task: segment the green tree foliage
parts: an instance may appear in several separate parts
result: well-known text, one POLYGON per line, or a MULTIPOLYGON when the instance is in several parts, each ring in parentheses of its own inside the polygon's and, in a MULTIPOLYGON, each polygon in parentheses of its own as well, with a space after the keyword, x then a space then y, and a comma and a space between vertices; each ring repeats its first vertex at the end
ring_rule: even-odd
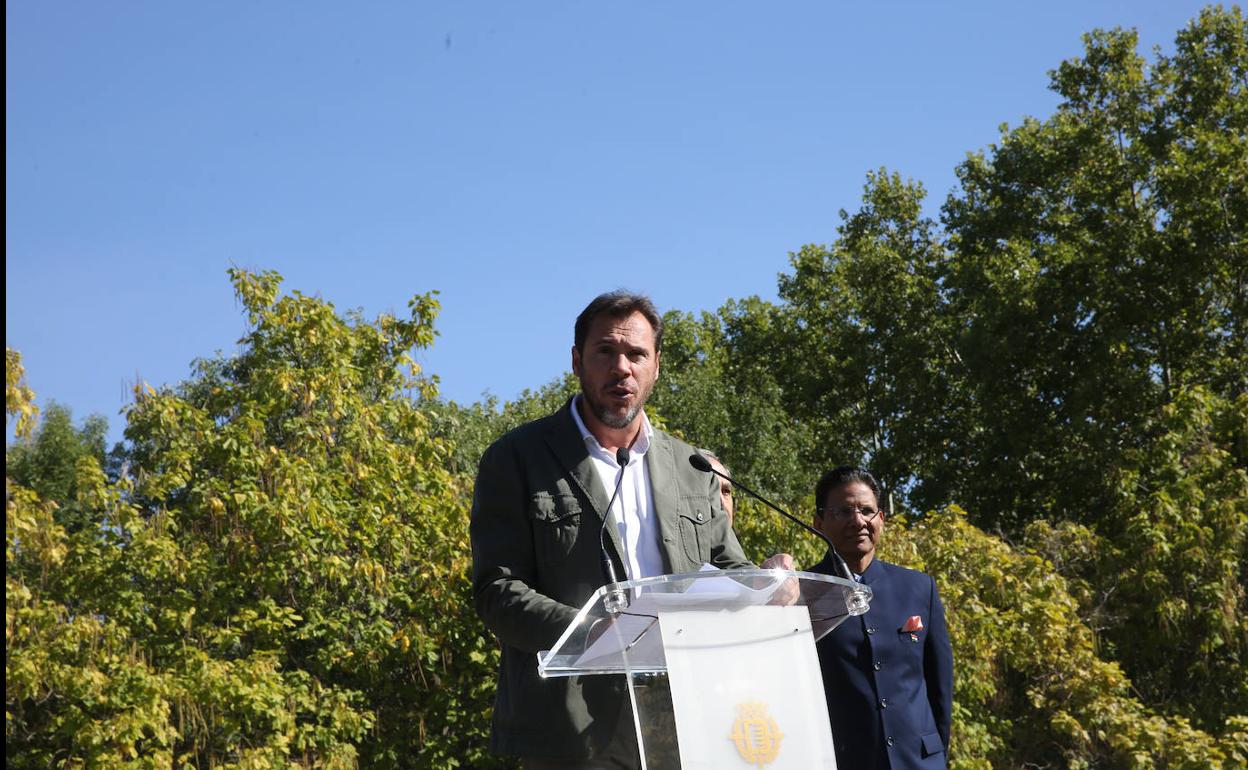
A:
POLYGON ((945 603, 955 656, 954 736, 950 760, 953 770, 1036 767, 1217 769, 1244 767, 1248 761, 1248 716, 1231 716, 1219 738, 1192 727, 1185 718, 1165 718, 1133 696, 1130 682, 1117 665, 1098 656, 1093 631, 1080 620, 1080 604, 1050 562, 1035 554, 1021 552, 972 526, 957 507, 927 516, 909 527, 895 518, 886 525, 883 554, 888 560, 935 574, 945 603))
POLYGON ((1084 619, 1099 632, 1106 653, 1124 663, 1143 699, 1167 712, 1182 714, 1209 730, 1218 730, 1228 714, 1248 714, 1248 600, 1248 473, 1234 464, 1229 447, 1216 439, 1248 424, 1248 398, 1228 403, 1199 388, 1184 392, 1157 417, 1154 436, 1145 448, 1132 452, 1112 481, 1119 499, 1094 531, 1079 524, 1036 522, 1027 531, 1026 542, 1072 579, 1084 619))
POLYGON ((1047 515, 1083 521, 1112 502, 1113 494, 1087 466, 1110 469, 1147 433, 1146 426, 1182 388, 1199 386, 1233 399, 1248 385, 1245 315, 1248 305, 1248 90, 1248 27, 1237 9, 1208 9, 1177 35, 1175 52, 1150 66, 1136 53, 1136 34, 1121 29, 1087 35, 1085 56, 1065 62, 1052 75, 1052 86, 1063 101, 1049 120, 1031 120, 1003 134, 1000 144, 970 158, 958 169, 962 188, 944 207, 951 248, 958 254, 948 270, 949 311, 964 325, 958 349, 965 363, 973 413, 967 416, 965 449, 945 473, 959 500, 984 520, 1009 524, 1047 515))
POLYGON ((786 303, 780 311, 795 342, 771 347, 782 356, 777 369, 786 373, 785 392, 789 414, 815 428, 822 440, 808 458, 816 468, 850 463, 869 464, 894 492, 909 493, 920 501, 941 499, 948 490, 929 487, 942 478, 937 469, 943 460, 958 453, 959 431, 953 429, 962 370, 955 342, 958 326, 946 306, 942 283, 949 260, 934 223, 922 216, 923 187, 881 170, 868 176, 861 209, 852 215, 842 212, 838 239, 831 247, 807 246, 792 256, 793 274, 780 276, 779 293, 786 303))
MULTIPOLYGON (((79 458, 75 498, 99 525, 72 532, 56 522, 56 503, 12 482, 8 484, 6 574, 8 637, 6 675, 8 761, 12 766, 351 767, 480 765, 484 763, 481 715, 489 709, 494 648, 472 621, 467 591, 468 554, 464 481, 445 470, 451 447, 430 434, 428 417, 416 408, 410 394, 432 387, 419 377, 408 351, 431 343, 438 304, 429 295, 413 299, 410 319, 382 316, 373 323, 343 320, 326 302, 297 293, 280 297, 278 276, 233 271, 233 280, 252 327, 237 357, 200 362, 196 378, 176 389, 141 388, 127 416, 128 475, 108 483, 93 456, 79 458)), ((10 375, 9 413, 16 407, 10 375)))
POLYGON ((34 491, 39 497, 57 504, 56 517, 58 522, 72 531, 91 524, 76 504, 78 465, 83 461, 101 468, 105 463, 105 438, 107 431, 107 421, 99 415, 88 417, 80 428, 74 428, 71 410, 52 402, 44 411, 32 440, 16 443, 6 454, 6 474, 13 482, 34 491))
POLYGON ((948 308, 964 325, 958 342, 968 400, 957 408, 966 443, 952 463, 935 471, 959 502, 978 512, 978 520, 1012 529, 1037 517, 1089 525, 1102 545, 1086 563, 1072 565, 1071 577, 1095 575, 1084 611, 1148 703, 1217 731, 1227 716, 1248 714, 1248 635, 1244 627, 1248 517, 1245 387, 1248 370, 1244 325, 1248 276, 1248 25, 1236 9, 1208 9, 1177 35, 1174 53, 1149 66, 1136 53, 1135 33, 1118 30, 1087 35, 1085 56, 1065 62, 1053 74, 1053 88, 1064 99, 1053 116, 1006 132, 1000 145, 969 159, 959 170, 963 188, 944 208, 949 235, 948 308))

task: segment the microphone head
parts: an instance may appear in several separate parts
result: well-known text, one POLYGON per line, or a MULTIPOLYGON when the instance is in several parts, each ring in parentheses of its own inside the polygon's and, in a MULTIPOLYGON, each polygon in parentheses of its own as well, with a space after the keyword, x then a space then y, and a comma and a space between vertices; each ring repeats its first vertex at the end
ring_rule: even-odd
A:
POLYGON ((622 467, 628 464, 631 454, 629 449, 625 447, 619 447, 616 453, 617 464, 622 467))
POLYGON ((696 469, 703 472, 712 472, 712 467, 708 459, 700 453, 695 453, 689 456, 689 463, 696 469))

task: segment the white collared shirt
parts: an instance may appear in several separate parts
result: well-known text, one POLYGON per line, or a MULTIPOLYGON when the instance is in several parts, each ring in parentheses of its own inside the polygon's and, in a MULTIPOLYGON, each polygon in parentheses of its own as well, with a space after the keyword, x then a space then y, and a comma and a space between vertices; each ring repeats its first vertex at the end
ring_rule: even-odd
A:
MULTIPOLYGON (((663 559, 658 546, 659 534, 649 473, 644 460, 653 436, 653 429, 643 410, 641 414, 642 428, 630 451, 630 459, 624 469, 620 492, 612 506, 611 514, 624 550, 624 559, 628 579, 636 579, 664 574, 663 559)), ((580 396, 576 395, 571 406, 572 412, 607 498, 611 498, 620 469, 614 455, 606 450, 586 427, 579 413, 580 396)))

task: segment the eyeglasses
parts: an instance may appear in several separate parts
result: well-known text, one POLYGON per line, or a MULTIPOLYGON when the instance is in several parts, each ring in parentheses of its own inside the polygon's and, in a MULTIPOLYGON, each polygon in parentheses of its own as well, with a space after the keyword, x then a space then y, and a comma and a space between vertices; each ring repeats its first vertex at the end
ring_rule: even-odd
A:
POLYGON ((840 508, 817 508, 817 512, 821 515, 831 515, 836 518, 842 520, 847 520, 857 515, 861 515, 868 522, 875 518, 882 510, 876 508, 852 506, 847 506, 840 508))

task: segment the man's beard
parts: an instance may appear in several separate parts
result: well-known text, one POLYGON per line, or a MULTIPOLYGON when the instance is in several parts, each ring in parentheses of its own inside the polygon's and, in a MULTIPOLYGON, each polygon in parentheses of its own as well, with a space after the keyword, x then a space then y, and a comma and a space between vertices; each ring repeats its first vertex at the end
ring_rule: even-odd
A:
POLYGON ((622 415, 618 415, 609 411, 607 405, 588 392, 582 383, 582 394, 591 413, 602 423, 612 429, 623 429, 630 425, 643 408, 651 392, 653 385, 642 390, 639 386, 636 403, 622 415))

